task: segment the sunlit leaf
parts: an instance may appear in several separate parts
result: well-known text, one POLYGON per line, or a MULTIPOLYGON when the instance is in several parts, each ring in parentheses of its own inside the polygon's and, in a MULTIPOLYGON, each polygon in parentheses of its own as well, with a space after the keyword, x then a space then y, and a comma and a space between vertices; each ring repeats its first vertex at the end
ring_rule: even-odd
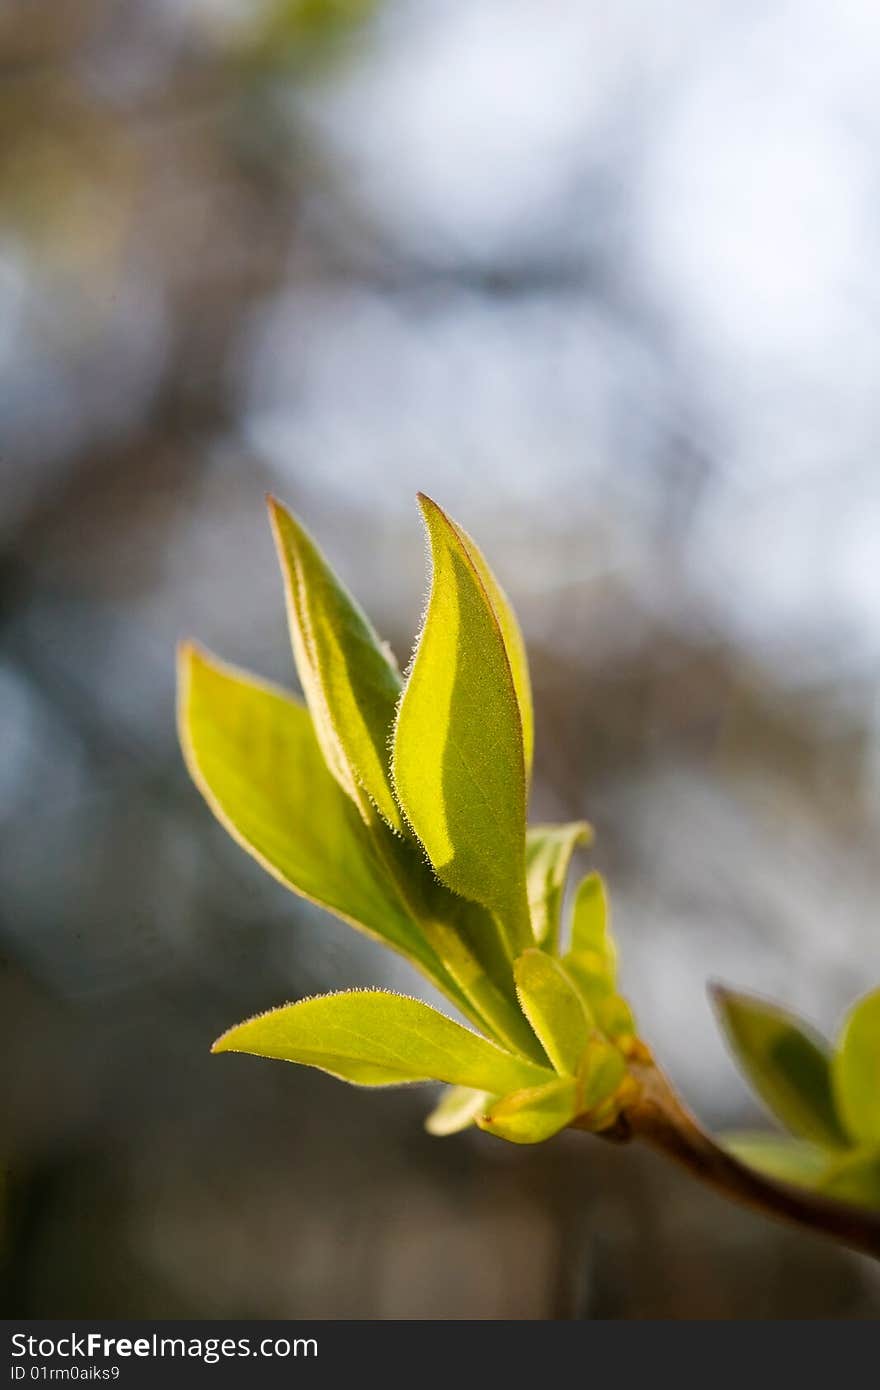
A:
POLYGON ((437 1137, 443 1137, 458 1133, 474 1124, 478 1115, 483 1114, 489 1108, 492 1098, 488 1092, 475 1090, 459 1086, 453 1086, 446 1089, 441 1099, 425 1120, 425 1127, 428 1132, 437 1137))
POLYGON ((413 959, 444 988, 458 994, 435 953, 415 924, 377 857, 374 842, 357 811, 327 771, 308 710, 286 693, 224 664, 190 644, 181 647, 179 662, 179 727, 181 743, 190 773, 216 816, 232 836, 283 884, 413 959))
POLYGON ((822 1038, 790 1013, 776 1005, 750 995, 715 986, 712 993, 730 1044, 743 1070, 767 1106, 795 1136, 821 1144, 842 1145, 847 1142, 836 1113, 831 1082, 830 1051, 822 1038))
POLYGON ((592 839, 592 828, 584 821, 567 824, 535 826, 528 828, 526 842, 526 862, 527 886, 532 926, 536 941, 550 952, 555 951, 558 941, 565 883, 573 853, 577 846, 589 844, 592 839))
POLYGON ((578 1115, 588 1120, 587 1127, 600 1130, 616 1119, 617 1107, 614 1102, 618 1092, 627 1077, 626 1063, 619 1050, 610 1043, 601 1038, 593 1037, 587 1044, 581 1057, 578 1068, 576 1097, 578 1115))
POLYGON ((497 617, 509 661, 520 712, 524 759, 527 782, 531 771, 534 741, 532 696, 526 649, 519 624, 512 606, 490 568, 483 554, 471 536, 457 523, 448 518, 457 533, 477 572, 497 617))
POLYGON ((284 579, 289 624, 298 673, 327 765, 345 792, 363 808, 365 794, 392 828, 403 831, 403 821, 391 788, 389 764, 389 740, 402 681, 394 659, 350 593, 343 586, 306 530, 279 502, 270 499, 270 513, 284 579))
POLYGON ((517 959, 514 970, 517 992, 524 1012, 554 1067, 561 1074, 574 1075, 590 1034, 590 1023, 580 996, 557 961, 538 948, 530 948, 517 959))
POLYGON ((723 1146, 746 1165, 771 1178, 801 1186, 817 1188, 829 1169, 829 1150, 805 1141, 763 1132, 743 1132, 723 1135, 723 1146))
POLYGON ((496 1093, 547 1082, 553 1074, 505 1051, 419 1000, 378 990, 345 992, 315 997, 275 1009, 232 1028, 214 1043, 213 1052, 236 1051, 313 1066, 356 1084, 372 1086, 434 1080, 496 1093))
POLYGON ((610 931, 608 899, 603 877, 598 873, 593 871, 585 877, 578 886, 573 905, 571 935, 566 962, 574 963, 580 974, 605 982, 613 989, 616 977, 616 948, 610 931))
POLYGON ((546 1059, 519 1007, 505 942, 496 918, 483 906, 460 897, 437 880, 415 840, 395 836, 383 824, 373 825, 373 840, 391 879, 424 937, 436 954, 468 1005, 463 1010, 475 1024, 505 1046, 545 1063, 546 1059))
POLYGON ((876 989, 858 1001, 847 1017, 833 1060, 834 1088, 839 1110, 846 1129, 856 1143, 880 1148, 880 989, 876 989))
POLYGON ((528 1144, 543 1142, 567 1126, 577 1114, 575 1078, 562 1077, 540 1086, 520 1090, 495 1103, 487 1112, 476 1116, 476 1123, 483 1130, 513 1143, 528 1144))
POLYGON ((490 908, 503 922, 512 947, 526 948, 531 938, 525 880, 525 774, 521 718, 510 665, 499 622, 471 556, 457 529, 432 501, 420 498, 431 546, 433 573, 428 609, 398 713, 393 744, 393 776, 399 802, 441 880, 453 890, 490 908))
POLYGON ((563 966, 583 996, 599 1029, 610 1038, 616 1039, 636 1035, 636 1026, 632 1011, 627 1001, 616 992, 617 958, 615 943, 610 930, 608 900, 604 881, 599 873, 592 872, 580 882, 573 905, 570 950, 563 956, 563 966))

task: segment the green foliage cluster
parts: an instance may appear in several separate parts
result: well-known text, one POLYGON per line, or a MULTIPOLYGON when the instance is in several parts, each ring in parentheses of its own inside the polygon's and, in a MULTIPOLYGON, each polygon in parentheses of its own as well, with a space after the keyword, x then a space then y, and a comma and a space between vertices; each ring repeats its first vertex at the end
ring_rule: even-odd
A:
POLYGON ((354 1084, 374 1086, 434 1080, 450 1087, 426 1123, 433 1134, 449 1134, 472 1123, 516 1143, 538 1142, 573 1122, 598 1131, 613 1124, 632 1086, 627 1064, 642 1055, 630 1009, 619 993, 604 885, 594 872, 579 884, 564 947, 561 918, 565 885, 574 849, 592 838, 587 824, 526 826, 533 743, 532 700, 524 643, 511 606, 473 539, 424 495, 420 503, 431 551, 432 575, 427 610, 407 677, 303 526, 273 499, 270 514, 284 582, 293 653, 306 704, 188 644, 180 650, 179 732, 189 770, 215 814, 232 835, 282 883, 409 959, 477 1032, 423 1002, 378 990, 336 993, 289 1004, 232 1028, 215 1043, 214 1051, 235 1050, 312 1065, 354 1084))
MULTIPOLYGON (((188 768, 212 810, 233 837, 283 884, 410 960, 470 1024, 466 1027, 422 1001, 379 990, 339 992, 287 1004, 229 1029, 214 1045, 214 1051, 237 1051, 309 1065, 363 1087, 439 1080, 448 1087, 426 1123, 433 1135, 451 1134, 472 1124, 515 1143, 539 1143, 569 1125, 597 1132, 626 1128, 654 1065, 619 987, 604 881, 593 871, 578 884, 567 924, 562 922, 565 888, 575 850, 593 839, 587 823, 527 826, 527 811, 534 739, 530 681, 524 644, 513 609, 473 539, 432 500, 419 496, 431 554, 431 585, 425 617, 406 676, 303 526, 273 499, 270 516, 283 577, 292 648, 306 703, 187 644, 180 649, 178 726, 188 768)), ((778 1006, 718 988, 714 995, 733 1050, 756 1089, 790 1134, 731 1135, 727 1148, 762 1174, 865 1206, 880 1207, 880 989, 854 1006, 835 1049, 778 1006)), ((684 1111, 667 1091, 679 1123, 684 1111)))
POLYGON ((880 1207, 880 988, 866 995, 851 1008, 834 1047, 802 1020, 777 1005, 749 995, 715 987, 716 1006, 735 1055, 758 1095, 789 1134, 746 1133, 728 1137, 727 1146, 741 1159, 770 1176, 869 1207, 880 1207))

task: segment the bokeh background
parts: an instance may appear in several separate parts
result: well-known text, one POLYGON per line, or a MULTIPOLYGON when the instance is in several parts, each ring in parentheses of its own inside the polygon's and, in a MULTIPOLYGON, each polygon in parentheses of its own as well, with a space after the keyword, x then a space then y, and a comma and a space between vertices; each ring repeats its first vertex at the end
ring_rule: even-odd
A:
POLYGON ((262 496, 270 488, 300 512, 403 660, 408 656, 426 582, 414 491, 428 490, 477 536, 520 610, 531 653, 538 719, 536 818, 591 818, 599 834, 589 859, 609 874, 626 986, 660 1057, 704 1120, 720 1127, 762 1122, 721 1044, 704 991, 710 977, 781 997, 831 1032, 851 998, 880 981, 880 545, 880 14, 870 0, 745 4, 740 0, 595 0, 7 0, 0 9, 0 915, 0 1218, 3 1300, 10 1316, 693 1318, 870 1317, 880 1313, 877 1266, 727 1205, 652 1156, 569 1135, 531 1152, 476 1135, 436 1142, 422 1133, 425 1090, 364 1094, 298 1068, 207 1054, 213 1036, 240 1017, 295 996, 357 983, 414 984, 379 951, 276 886, 223 835, 185 778, 175 740, 173 648, 183 634, 288 685, 295 683, 262 496))

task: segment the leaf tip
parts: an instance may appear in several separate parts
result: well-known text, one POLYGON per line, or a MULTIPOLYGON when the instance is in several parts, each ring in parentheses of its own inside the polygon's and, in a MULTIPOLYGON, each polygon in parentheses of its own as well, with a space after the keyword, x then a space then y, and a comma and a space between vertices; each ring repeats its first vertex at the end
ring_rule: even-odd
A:
POLYGON ((277 544, 281 543, 281 528, 285 523, 289 523, 292 519, 288 510, 280 500, 271 493, 267 493, 265 498, 271 528, 277 544))
POLYGON ((453 523, 441 506, 432 498, 420 490, 415 496, 426 525, 430 525, 431 519, 437 519, 445 523, 448 527, 452 528, 453 523))
POLYGON ((183 638, 178 640, 176 647, 176 666, 179 675, 183 675, 199 657, 204 655, 204 648, 194 640, 189 638, 183 638))
POLYGON ((716 979, 709 979, 706 987, 709 998, 717 1007, 722 1007, 740 997, 735 990, 716 979))

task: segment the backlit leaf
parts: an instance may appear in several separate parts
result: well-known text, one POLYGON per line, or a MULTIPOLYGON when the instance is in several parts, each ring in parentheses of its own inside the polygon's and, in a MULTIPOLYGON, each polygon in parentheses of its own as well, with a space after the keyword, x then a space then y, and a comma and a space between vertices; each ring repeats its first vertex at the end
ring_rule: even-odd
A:
POLYGON ((377 990, 344 992, 315 997, 275 1009, 232 1028, 214 1043, 213 1052, 236 1051, 314 1066, 341 1079, 368 1086, 432 1080, 498 1093, 548 1081, 552 1073, 509 1053, 418 1000, 377 990))
POLYGON ((517 959, 514 970, 517 992, 524 1012, 554 1067, 561 1074, 574 1075, 590 1034, 590 1023, 580 996, 557 961, 538 948, 530 948, 517 959))
POLYGON ((489 1107, 492 1098, 489 1093, 458 1086, 446 1088, 441 1099, 425 1120, 425 1127, 428 1132, 437 1137, 443 1137, 458 1133, 474 1124, 478 1115, 483 1114, 489 1107))
POLYGON ((839 1111, 847 1131, 855 1142, 880 1149, 880 988, 858 1001, 846 1019, 833 1061, 834 1088, 839 1111))
POLYGON ((524 759, 527 782, 531 771, 534 741, 532 696, 526 649, 519 624, 512 606, 490 568, 484 556, 474 540, 459 524, 449 519, 466 549, 484 587, 497 617, 511 669, 519 707, 522 729, 524 759))
POLYGON ((831 1082, 830 1053, 824 1039, 789 1012, 776 1005, 750 995, 715 986, 712 993, 729 1042, 743 1070, 767 1106, 795 1136, 821 1144, 841 1145, 847 1142, 836 1113, 831 1082))
POLYGON ((590 844, 593 831, 585 821, 568 824, 535 826, 528 828, 526 842, 526 861, 527 887, 532 925, 536 942, 552 953, 558 944, 563 896, 572 855, 577 846, 590 844))
POLYGON ((577 1079, 577 1114, 591 1122, 584 1127, 599 1130, 608 1126, 616 1117, 618 1106, 614 1101, 627 1076, 626 1064, 619 1050, 604 1039, 594 1036, 587 1044, 579 1063, 577 1079))
POLYGON ((284 580, 290 631, 298 673, 328 767, 347 794, 363 808, 365 794, 393 829, 403 831, 403 821, 391 788, 388 744, 402 682, 396 663, 357 603, 339 580, 304 527, 277 501, 270 499, 270 513, 284 580))
POLYGON ((573 905, 570 949, 563 958, 563 966, 582 994, 599 1029, 610 1038, 615 1039, 634 1035, 637 1029, 629 1003, 616 992, 617 956, 614 940, 610 930, 607 892, 601 875, 594 872, 585 877, 579 885, 573 905))
POLYGON ((580 972, 606 982, 613 988, 616 976, 616 950, 609 926, 608 898, 603 878, 598 872, 592 872, 582 880, 577 890, 573 904, 571 938, 566 959, 576 963, 580 972))
POLYGON ((528 1144, 543 1142, 567 1126, 576 1116, 576 1083, 574 1078, 562 1077, 538 1087, 524 1089, 507 1096, 497 1102, 484 1114, 476 1115, 476 1123, 481 1129, 513 1143, 528 1144))
POLYGON ((412 920, 376 854, 375 844, 357 810, 327 771, 308 710, 284 692, 220 662, 192 645, 182 646, 179 661, 179 726, 181 743, 191 775, 220 822, 241 845, 286 886, 388 944, 420 965, 443 988, 458 994, 435 953, 412 920))
POLYGON ((393 777, 398 800, 441 880, 456 892, 485 905, 502 920, 512 948, 526 948, 531 938, 525 880, 525 810, 526 788, 521 717, 509 659, 498 620, 476 566, 459 532, 436 504, 423 496, 420 501, 431 546, 433 573, 427 613, 398 712, 393 744, 393 777))
MULTIPOLYGON (((397 837, 376 819, 372 827, 375 848, 415 922, 469 1006, 463 1010, 481 1030, 487 1031, 503 1045, 542 1062, 547 1062, 520 1008, 516 995, 506 945, 495 917, 481 905, 462 898, 440 883, 427 863, 420 846, 411 838, 397 837)), ((454 1000, 462 1008, 459 997, 454 1000)))
POLYGON ((817 1188, 829 1169, 829 1151, 817 1145, 801 1140, 763 1132, 726 1133, 723 1137, 723 1146, 743 1163, 768 1177, 800 1186, 817 1188))

